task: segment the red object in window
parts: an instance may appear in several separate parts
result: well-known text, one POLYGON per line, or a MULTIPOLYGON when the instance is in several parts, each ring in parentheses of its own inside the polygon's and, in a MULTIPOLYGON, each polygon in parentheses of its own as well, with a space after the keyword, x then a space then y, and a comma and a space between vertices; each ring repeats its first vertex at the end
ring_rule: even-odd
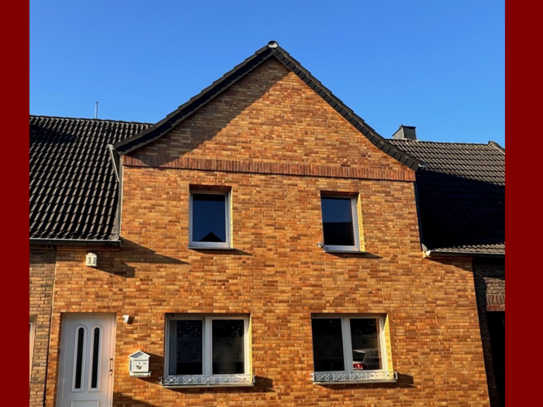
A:
POLYGON ((363 370, 367 369, 366 365, 362 364, 364 363, 355 362, 354 364, 353 362, 353 369, 358 370, 363 370))

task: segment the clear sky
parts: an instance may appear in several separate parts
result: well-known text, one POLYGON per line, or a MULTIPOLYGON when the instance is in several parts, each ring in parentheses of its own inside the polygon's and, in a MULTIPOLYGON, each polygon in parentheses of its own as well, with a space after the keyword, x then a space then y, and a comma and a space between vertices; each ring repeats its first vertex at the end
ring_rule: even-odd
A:
POLYGON ((505 146, 505 0, 360 0, 356 1, 288 0, 261 1, 235 0, 106 0, 30 0, 30 78, 30 114, 93 118, 98 101, 98 118, 156 123, 273 39, 382 136, 388 138, 403 124, 417 127, 417 138, 429 141, 486 143, 491 140, 505 146))

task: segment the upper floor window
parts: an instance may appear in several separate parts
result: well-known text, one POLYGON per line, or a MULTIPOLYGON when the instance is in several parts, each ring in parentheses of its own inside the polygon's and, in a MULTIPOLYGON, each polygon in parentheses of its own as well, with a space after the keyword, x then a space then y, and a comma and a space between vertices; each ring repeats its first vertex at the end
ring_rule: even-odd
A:
POLYGON ((357 201, 357 196, 344 196, 322 195, 321 199, 324 242, 324 249, 331 251, 360 251, 358 232, 357 201))
POLYGON ((230 191, 218 190, 192 190, 190 197, 190 221, 189 232, 190 236, 189 243, 189 247, 206 248, 230 248, 230 191))

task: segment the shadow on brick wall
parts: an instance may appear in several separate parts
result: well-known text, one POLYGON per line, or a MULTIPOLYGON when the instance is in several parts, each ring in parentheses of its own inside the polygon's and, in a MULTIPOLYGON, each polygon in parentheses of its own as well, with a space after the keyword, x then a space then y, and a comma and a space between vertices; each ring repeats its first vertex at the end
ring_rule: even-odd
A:
POLYGON ((188 265, 189 263, 176 258, 158 254, 157 252, 126 239, 122 239, 122 246, 120 251, 111 252, 107 253, 105 252, 101 254, 96 269, 108 273, 127 278, 133 278, 135 275, 135 267, 129 264, 132 263, 159 264, 168 265, 188 265))
MULTIPOLYGON (((211 98, 199 112, 198 120, 192 121, 190 116, 196 107, 190 105, 169 115, 170 122, 177 124, 181 118, 186 119, 188 124, 182 125, 185 133, 181 137, 186 137, 181 148, 176 142, 168 153, 154 154, 146 154, 145 148, 140 151, 136 151, 131 154, 134 158, 151 167, 164 167, 211 140, 232 122, 258 100, 264 97, 274 85, 282 80, 290 72, 283 67, 273 69, 255 77, 250 76, 240 79, 250 81, 243 86, 239 87, 234 86, 225 90, 216 88, 213 95, 221 93, 222 99, 217 102, 211 98), (219 105, 208 108, 212 110, 210 114, 207 109, 213 102, 219 105)), ((168 147, 169 142, 167 138, 160 140, 168 147)))

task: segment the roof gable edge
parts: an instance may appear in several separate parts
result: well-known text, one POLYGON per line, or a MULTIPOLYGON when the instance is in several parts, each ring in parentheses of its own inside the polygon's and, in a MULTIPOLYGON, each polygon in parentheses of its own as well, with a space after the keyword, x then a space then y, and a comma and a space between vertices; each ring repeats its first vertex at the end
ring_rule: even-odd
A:
POLYGON ((159 138, 211 100, 220 94, 261 64, 272 55, 288 69, 295 74, 318 95, 368 139, 377 148, 411 169, 416 171, 420 166, 422 162, 390 144, 353 111, 348 107, 296 60, 275 42, 271 41, 267 45, 258 50, 251 56, 228 72, 210 85, 153 126, 147 129, 139 134, 113 145, 120 154, 127 154, 159 138))

